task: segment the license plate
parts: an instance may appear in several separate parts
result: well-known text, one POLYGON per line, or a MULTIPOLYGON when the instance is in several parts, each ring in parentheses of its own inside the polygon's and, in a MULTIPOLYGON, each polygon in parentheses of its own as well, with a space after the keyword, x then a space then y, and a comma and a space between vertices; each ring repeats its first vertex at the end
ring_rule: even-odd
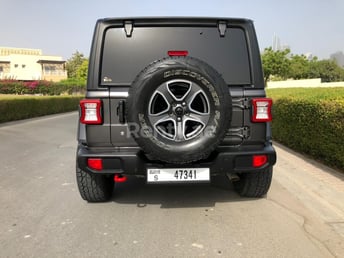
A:
POLYGON ((206 182, 210 181, 210 169, 208 168, 185 168, 165 169, 161 169, 154 168, 150 169, 147 169, 147 182, 151 183, 168 182, 206 182))

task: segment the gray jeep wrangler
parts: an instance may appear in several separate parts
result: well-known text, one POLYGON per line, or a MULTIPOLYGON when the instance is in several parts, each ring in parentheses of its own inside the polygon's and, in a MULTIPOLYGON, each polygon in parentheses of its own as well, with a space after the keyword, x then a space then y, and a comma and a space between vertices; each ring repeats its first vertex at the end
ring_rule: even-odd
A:
POLYGON ((80 102, 80 113, 76 169, 76 177, 80 193, 83 199, 93 203, 111 199, 115 182, 124 182, 129 175, 145 177, 147 182, 153 184, 211 182, 212 177, 219 175, 227 175, 240 195, 248 197, 260 197, 266 194, 270 186, 272 177, 272 167, 276 161, 276 153, 272 146, 270 125, 272 101, 265 96, 264 82, 259 50, 253 22, 246 19, 218 18, 123 18, 97 20, 90 55, 86 98, 80 102))

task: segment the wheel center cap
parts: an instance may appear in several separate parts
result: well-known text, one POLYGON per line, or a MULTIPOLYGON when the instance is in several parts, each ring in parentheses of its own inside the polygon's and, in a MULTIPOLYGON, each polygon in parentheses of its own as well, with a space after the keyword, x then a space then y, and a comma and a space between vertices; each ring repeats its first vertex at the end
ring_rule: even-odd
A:
POLYGON ((184 109, 181 107, 177 107, 174 111, 177 116, 179 116, 179 117, 184 115, 184 109))

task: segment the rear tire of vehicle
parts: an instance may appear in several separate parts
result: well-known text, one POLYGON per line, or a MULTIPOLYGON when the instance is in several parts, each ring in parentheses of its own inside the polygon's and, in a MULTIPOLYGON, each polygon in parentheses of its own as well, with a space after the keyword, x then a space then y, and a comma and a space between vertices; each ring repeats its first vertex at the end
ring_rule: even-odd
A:
POLYGON ((89 202, 103 202, 107 201, 111 198, 114 186, 114 182, 112 178, 105 175, 97 175, 86 172, 77 167, 76 170, 76 177, 79 190, 81 197, 85 200, 89 202))
POLYGON ((262 197, 267 194, 271 184, 273 171, 272 167, 267 167, 264 171, 251 173, 245 173, 239 174, 239 176, 240 180, 238 181, 233 182, 235 189, 241 196, 246 197, 250 197, 257 198, 262 197))

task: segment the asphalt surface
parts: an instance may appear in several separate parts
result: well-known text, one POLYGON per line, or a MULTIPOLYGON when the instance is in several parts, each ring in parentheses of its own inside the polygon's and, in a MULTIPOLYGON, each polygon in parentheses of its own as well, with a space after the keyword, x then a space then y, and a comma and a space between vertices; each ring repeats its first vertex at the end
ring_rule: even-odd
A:
POLYGON ((75 179, 75 162, 77 113, 66 114, 0 125, 0 257, 294 257, 344 257, 344 178, 342 174, 320 165, 279 145, 275 145, 278 153, 278 162, 274 170, 274 176, 271 189, 266 198, 258 199, 239 198, 226 178, 218 178, 210 185, 158 186, 146 185, 142 179, 131 178, 125 183, 116 186, 112 200, 106 203, 92 204, 83 201, 79 195, 75 179))

